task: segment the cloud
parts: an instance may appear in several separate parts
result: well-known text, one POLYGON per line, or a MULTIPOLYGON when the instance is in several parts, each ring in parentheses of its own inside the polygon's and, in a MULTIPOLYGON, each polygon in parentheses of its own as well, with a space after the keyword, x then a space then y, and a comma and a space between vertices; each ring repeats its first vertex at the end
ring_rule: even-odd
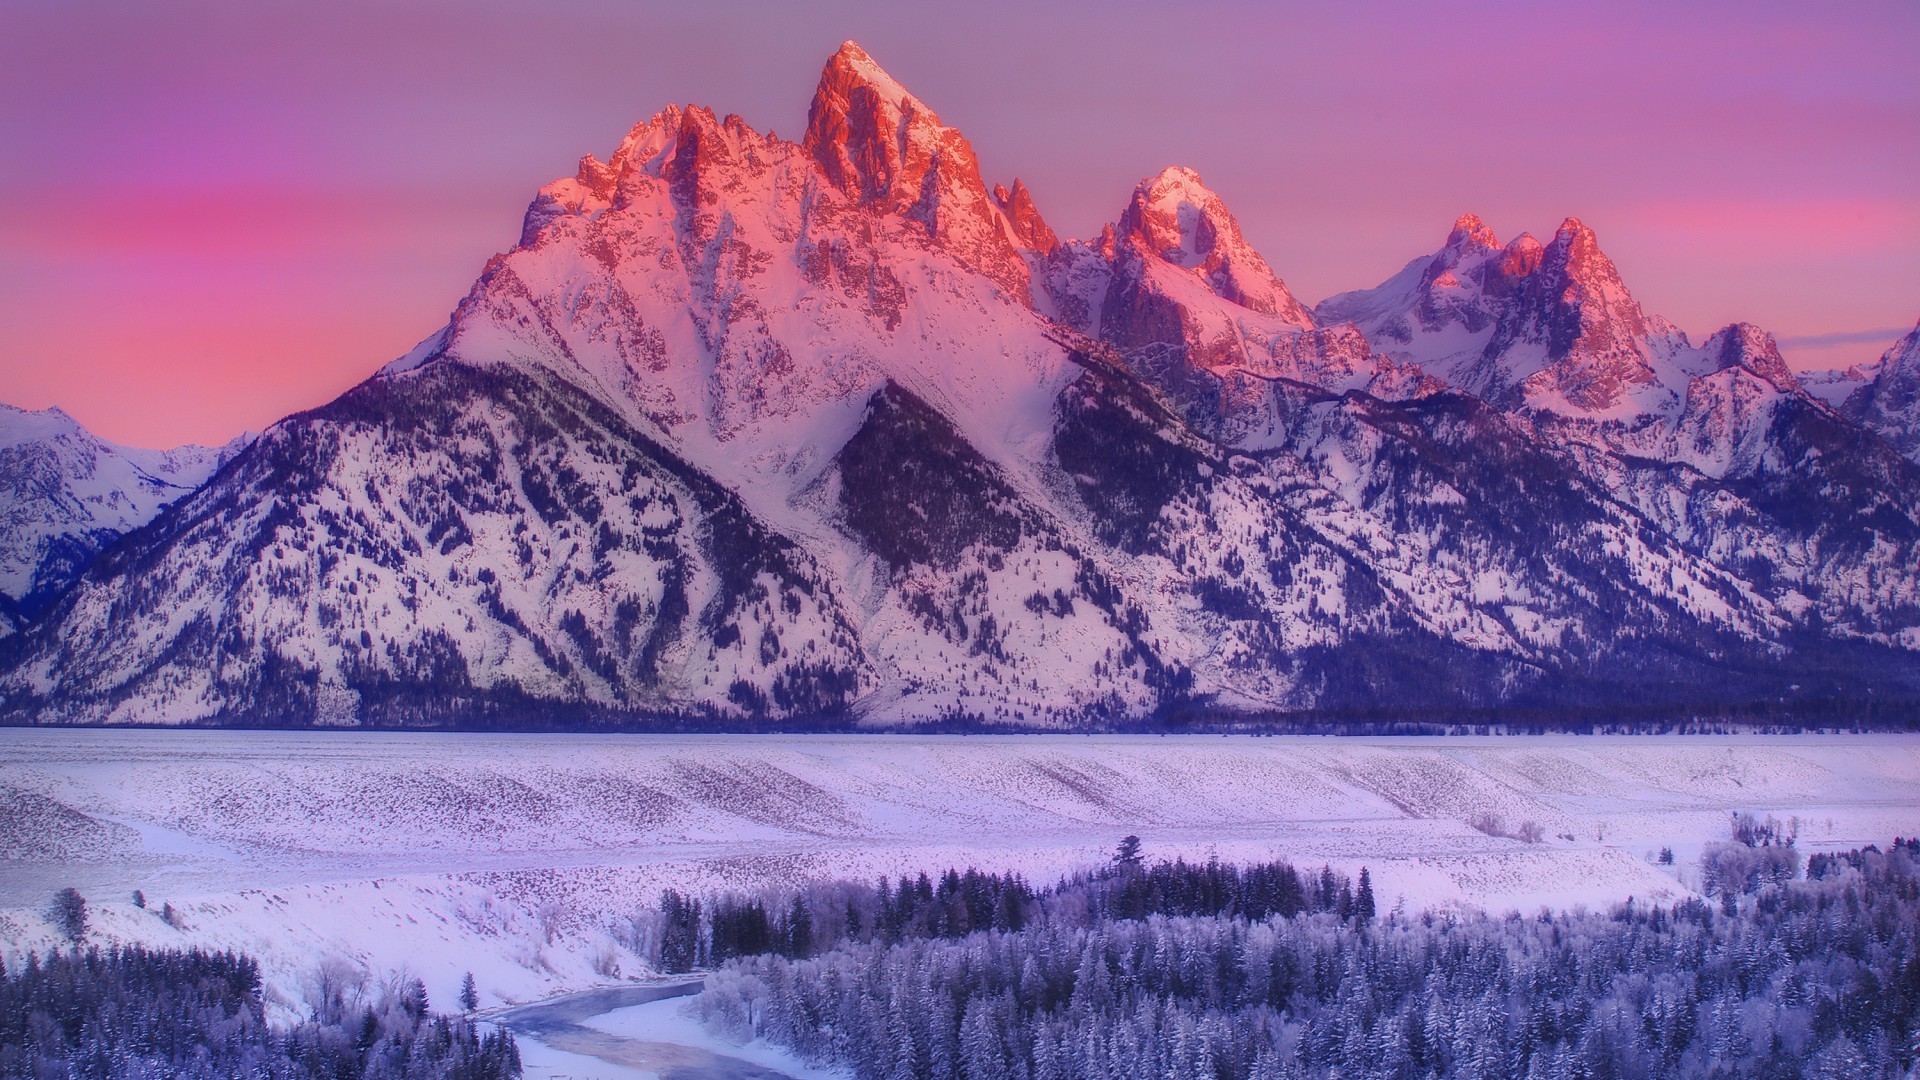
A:
POLYGON ((1891 327, 1778 338, 1777 343, 1784 348, 1821 348, 1854 344, 1874 344, 1894 341, 1908 332, 1910 327, 1891 327))

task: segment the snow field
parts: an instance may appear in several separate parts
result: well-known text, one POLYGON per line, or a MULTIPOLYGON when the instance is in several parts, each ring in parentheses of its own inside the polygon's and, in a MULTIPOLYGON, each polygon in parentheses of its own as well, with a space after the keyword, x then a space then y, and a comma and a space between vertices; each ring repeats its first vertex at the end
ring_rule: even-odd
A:
POLYGON ((1547 737, 1379 739, 1300 737, 562 736, 0 729, 0 952, 11 962, 61 943, 45 912, 54 891, 71 884, 89 898, 93 941, 240 949, 261 959, 275 1006, 298 1012, 318 964, 344 960, 377 983, 401 968, 422 978, 439 1007, 451 1006, 463 973, 474 971, 484 1006, 519 1002, 644 974, 631 920, 669 886, 696 894, 775 887, 813 878, 871 878, 966 866, 1022 872, 1037 884, 1102 862, 1120 835, 1142 835, 1149 856, 1371 868, 1383 911, 1470 905, 1505 911, 1687 896, 1701 843, 1725 836, 1727 814, 1740 809, 1797 819, 1805 850, 1845 848, 1920 833, 1920 736, 1547 737), (1491 814, 1511 833, 1530 820, 1544 835, 1536 844, 1474 829, 1491 814), (1674 867, 1652 861, 1661 846, 1675 849, 1674 867))

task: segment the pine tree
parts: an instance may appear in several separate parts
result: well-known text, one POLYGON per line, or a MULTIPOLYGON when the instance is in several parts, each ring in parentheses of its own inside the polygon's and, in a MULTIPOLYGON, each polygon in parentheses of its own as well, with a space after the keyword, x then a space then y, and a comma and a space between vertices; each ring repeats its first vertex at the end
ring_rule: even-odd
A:
POLYGON ((463 1011, 470 1013, 477 1008, 479 1002, 476 983, 472 971, 467 971, 463 978, 459 994, 459 1002, 463 1011))
POLYGON ((659 906, 662 922, 659 964, 661 970, 670 973, 682 973, 692 970, 697 959, 699 926, 699 904, 673 889, 663 891, 659 906))
POLYGON ((791 904, 786 922, 782 954, 790 958, 804 958, 813 955, 814 926, 810 910, 801 896, 796 895, 791 904))
POLYGON ((74 887, 66 887, 56 894, 53 904, 53 920, 56 926, 67 939, 75 944, 81 944, 86 937, 88 918, 86 901, 74 887))
POLYGON ((1363 866, 1360 872, 1355 911, 1356 921, 1363 923, 1370 922, 1376 915, 1376 905, 1368 868, 1363 866))

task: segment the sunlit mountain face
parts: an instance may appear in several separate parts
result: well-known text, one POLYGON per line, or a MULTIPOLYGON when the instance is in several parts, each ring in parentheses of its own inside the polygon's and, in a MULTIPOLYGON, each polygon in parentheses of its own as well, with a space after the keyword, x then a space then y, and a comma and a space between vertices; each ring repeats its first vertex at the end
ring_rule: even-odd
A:
MULTIPOLYGON (((1639 305, 1593 230, 1570 217, 1548 239, 1500 238, 1472 214, 1385 283, 1306 307, 1196 171, 1174 166, 1142 180, 1092 239, 1062 239, 1020 179, 987 177, 961 134, 850 41, 827 60, 797 143, 696 105, 665 107, 534 195, 512 249, 492 259, 440 331, 333 402, 279 421, 220 467, 180 472, 181 497, 125 517, 26 607, 0 661, 0 715, 13 721, 329 725, 950 725, 1078 728, 1352 716, 1812 715, 1887 707, 1920 694, 1920 500, 1912 338, 1850 384, 1803 385, 1764 329, 1735 323, 1699 343, 1639 305)), ((21 484, 17 514, 67 498, 21 484)))

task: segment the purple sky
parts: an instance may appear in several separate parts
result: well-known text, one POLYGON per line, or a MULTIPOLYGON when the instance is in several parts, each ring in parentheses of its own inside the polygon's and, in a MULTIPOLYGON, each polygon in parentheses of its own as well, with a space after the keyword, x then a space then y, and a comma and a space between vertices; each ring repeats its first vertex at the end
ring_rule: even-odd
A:
POLYGON ((668 102, 699 102, 797 138, 820 64, 850 36, 973 141, 990 181, 1021 176, 1062 235, 1088 236, 1119 213, 1134 182, 1172 162, 1193 166, 1228 200, 1250 238, 1304 301, 1376 283, 1440 242, 1459 212, 1477 211, 1501 234, 1548 234, 1570 213, 1592 225, 1642 303, 1698 337, 1735 318, 1769 327, 1803 368, 1872 360, 1920 314, 1920 4, 1270 3, 667 4, 598 2, 96 4, 78 0, 18 0, 0 9, 0 401, 32 407, 58 403, 104 436, 145 446, 217 441, 331 397, 439 326, 491 253, 511 245, 530 194, 668 102))

